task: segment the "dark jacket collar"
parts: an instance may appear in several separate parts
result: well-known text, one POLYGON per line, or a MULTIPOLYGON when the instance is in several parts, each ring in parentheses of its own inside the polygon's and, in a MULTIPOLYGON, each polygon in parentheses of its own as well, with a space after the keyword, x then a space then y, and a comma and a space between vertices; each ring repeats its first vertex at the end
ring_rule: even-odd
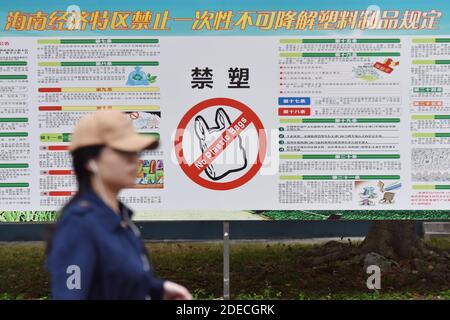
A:
POLYGON ((108 227, 109 229, 113 230, 117 228, 121 227, 121 222, 125 220, 124 214, 128 214, 128 217, 131 219, 133 211, 120 201, 119 202, 120 216, 100 198, 94 190, 91 188, 82 193, 80 196, 80 201, 87 201, 86 205, 91 205, 94 207, 92 211, 95 213, 97 218, 101 220, 101 223, 108 227))

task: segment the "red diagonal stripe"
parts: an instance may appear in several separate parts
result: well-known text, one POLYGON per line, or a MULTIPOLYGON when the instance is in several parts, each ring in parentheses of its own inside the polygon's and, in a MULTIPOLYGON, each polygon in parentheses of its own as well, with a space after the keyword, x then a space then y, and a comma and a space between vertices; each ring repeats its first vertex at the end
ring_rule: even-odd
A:
POLYGON ((190 174, 195 175, 200 175, 207 167, 210 164, 231 144, 234 139, 246 129, 252 122, 249 118, 242 113, 236 119, 204 152, 186 169, 190 174), (228 130, 236 125, 245 118, 246 121, 243 128, 241 128, 237 134, 231 134, 228 130), (206 158, 205 154, 212 151, 212 150, 220 141, 224 141, 223 147, 216 153, 212 154, 211 158, 206 158), (196 163, 200 163, 203 159, 207 162, 200 166, 196 166, 196 163), (229 140, 224 140, 227 135, 229 136, 229 140))

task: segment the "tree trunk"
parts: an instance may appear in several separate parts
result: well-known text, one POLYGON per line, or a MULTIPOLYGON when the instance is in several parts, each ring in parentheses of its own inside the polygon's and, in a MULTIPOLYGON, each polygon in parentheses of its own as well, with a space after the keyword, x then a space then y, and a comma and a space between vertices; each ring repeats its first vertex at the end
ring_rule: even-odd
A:
POLYGON ((419 257, 424 254, 424 245, 417 235, 416 230, 416 221, 373 221, 368 233, 360 248, 365 252, 375 252, 391 259, 406 259, 419 257))

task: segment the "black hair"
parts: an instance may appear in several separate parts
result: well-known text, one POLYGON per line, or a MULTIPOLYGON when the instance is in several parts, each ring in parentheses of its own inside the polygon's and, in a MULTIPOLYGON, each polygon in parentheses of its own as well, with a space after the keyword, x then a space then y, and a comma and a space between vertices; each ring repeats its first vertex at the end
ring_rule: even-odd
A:
MULTIPOLYGON (((89 191, 92 188, 91 183, 92 172, 86 168, 89 161, 93 160, 98 158, 104 146, 102 145, 96 145, 92 146, 82 147, 71 152, 73 168, 78 186, 77 192, 63 207, 60 211, 58 215, 58 221, 65 211, 65 209, 78 200, 84 193, 89 191)), ((52 243, 53 234, 58 222, 56 222, 50 226, 47 232, 47 246, 46 250, 47 254, 50 252, 52 243)))
POLYGON ((75 175, 78 187, 77 193, 73 196, 69 202, 61 209, 61 215, 65 209, 77 200, 83 194, 92 187, 91 182, 92 172, 86 168, 88 163, 93 159, 97 159, 104 146, 102 145, 96 145, 92 146, 82 147, 77 149, 72 152, 72 160, 73 168, 75 175))

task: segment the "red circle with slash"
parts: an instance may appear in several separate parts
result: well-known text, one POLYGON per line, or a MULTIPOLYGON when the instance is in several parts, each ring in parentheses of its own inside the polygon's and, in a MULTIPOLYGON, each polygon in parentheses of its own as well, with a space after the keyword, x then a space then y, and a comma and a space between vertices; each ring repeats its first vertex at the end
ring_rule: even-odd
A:
MULTIPOLYGON (((225 98, 212 98, 201 102, 192 107, 182 118, 177 128, 174 145, 177 158, 181 168, 190 179, 199 185, 212 190, 230 190, 241 186, 253 178, 262 166, 263 161, 266 153, 266 138, 264 126, 254 111, 243 103, 233 99, 225 98), (252 164, 250 169, 246 171, 244 175, 234 180, 225 182, 220 182, 210 181, 199 176, 205 169, 200 170, 194 167, 195 160, 192 164, 188 164, 185 158, 182 145, 184 132, 187 126, 192 119, 203 110, 207 108, 221 106, 230 107, 241 111, 241 115, 232 123, 230 127, 241 118, 245 117, 249 123, 239 134, 241 133, 252 124, 255 126, 258 136, 258 152, 255 163, 252 164)), ((235 139, 225 145, 222 151, 235 139)), ((221 153, 220 151, 210 163, 221 153)), ((224 133, 229 131, 225 129, 224 133)))

